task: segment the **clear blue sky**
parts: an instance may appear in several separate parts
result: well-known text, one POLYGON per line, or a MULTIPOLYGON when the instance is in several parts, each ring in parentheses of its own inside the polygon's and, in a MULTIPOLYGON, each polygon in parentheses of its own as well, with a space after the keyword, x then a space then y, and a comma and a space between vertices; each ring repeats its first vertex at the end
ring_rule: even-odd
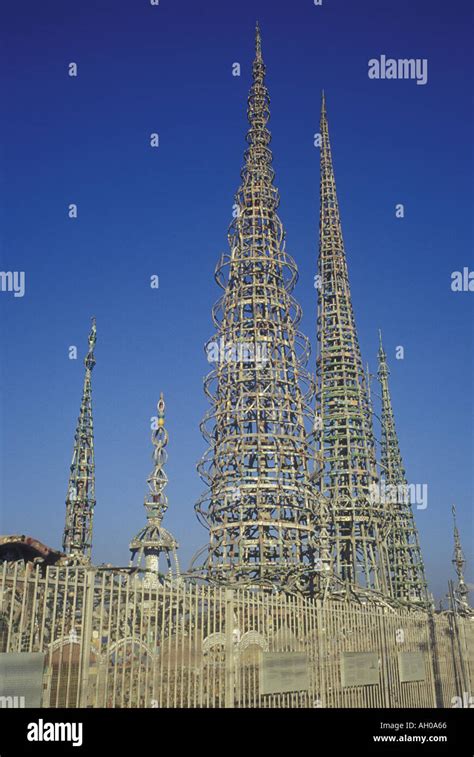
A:
POLYGON ((378 327, 382 328, 391 365, 393 402, 409 481, 429 484, 428 509, 416 512, 430 584, 437 597, 445 592, 452 554, 451 502, 455 503, 472 581, 473 432, 473 293, 450 291, 451 271, 472 268, 472 108, 471 1, 449 3, 439 0, 324 0, 321 7, 305 2, 162 0, 157 8, 134 0, 86 0, 81 3, 26 0, 3 9, 1 132, 3 173, 0 222, 2 269, 26 271, 26 294, 22 299, 0 292, 2 328, 2 532, 30 534, 57 548, 61 543, 68 472, 79 405, 90 315, 97 316, 98 336, 93 388, 97 473, 94 557, 97 562, 127 563, 129 540, 144 523, 143 496, 151 462, 149 422, 161 390, 165 393, 170 440, 167 526, 180 541, 183 566, 208 537, 195 518, 193 506, 203 488, 194 466, 206 447, 198 426, 207 406, 201 381, 208 369, 202 345, 213 332, 210 312, 220 292, 213 279, 214 264, 227 246, 226 233, 242 161, 255 20, 260 19, 271 104, 274 159, 288 249, 298 264, 301 278, 294 293, 304 308, 303 329, 315 346, 316 299, 313 279, 316 269, 320 151, 312 145, 319 122, 320 89, 325 88, 355 312, 364 359, 375 369, 378 327), (381 56, 428 58, 428 83, 368 80, 368 59, 381 56), (78 204, 78 220, 67 219, 68 203, 78 204), (68 360, 68 346, 77 344, 80 360, 68 360), (160 148, 149 147, 150 132, 160 133, 160 148), (161 277, 158 292, 148 287, 151 274, 161 277), (66 75, 70 61, 78 63, 78 78, 66 75), (396 345, 405 346, 405 360, 393 359, 396 345), (396 203, 405 204, 405 219, 395 219, 396 203), (241 77, 232 76, 232 63, 241 63, 241 77))

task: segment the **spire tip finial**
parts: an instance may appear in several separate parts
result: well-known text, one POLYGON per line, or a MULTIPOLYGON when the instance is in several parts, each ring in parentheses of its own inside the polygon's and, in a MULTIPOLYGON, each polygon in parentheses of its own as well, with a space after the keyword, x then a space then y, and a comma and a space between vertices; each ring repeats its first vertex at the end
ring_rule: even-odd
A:
POLYGON ((159 418, 164 418, 165 410, 165 405, 163 392, 160 392, 160 396, 157 405, 158 412, 159 418))
POLYGON ((91 316, 91 329, 88 338, 88 352, 84 360, 84 364, 88 370, 92 370, 95 364, 94 348, 97 340, 96 330, 96 320, 95 316, 91 316))
POLYGON ((255 46, 256 58, 260 60, 262 58, 261 43, 261 35, 260 26, 258 20, 256 21, 255 32, 255 46))

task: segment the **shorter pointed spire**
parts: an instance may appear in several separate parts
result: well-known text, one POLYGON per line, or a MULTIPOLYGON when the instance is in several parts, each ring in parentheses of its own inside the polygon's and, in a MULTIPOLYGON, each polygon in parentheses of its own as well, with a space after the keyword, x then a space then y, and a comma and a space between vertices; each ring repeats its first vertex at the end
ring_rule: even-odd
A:
POLYGON ((455 595, 459 603, 461 609, 465 610, 469 610, 468 598, 469 590, 464 577, 464 572, 465 558, 463 552, 459 533, 456 520, 456 509, 454 503, 452 506, 452 511, 454 531, 454 553, 452 562, 455 568, 458 580, 455 595))
POLYGON ((419 539, 409 496, 409 490, 399 445, 389 387, 389 370, 382 340, 382 334, 379 329, 379 356, 378 377, 380 382, 382 406, 381 411, 381 482, 385 490, 387 522, 387 539, 389 582, 392 595, 395 599, 426 606, 430 606, 419 539))
POLYGON ((93 316, 90 334, 88 338, 88 351, 84 361, 85 373, 81 406, 75 436, 66 503, 66 519, 63 538, 63 547, 68 559, 81 562, 89 562, 91 557, 93 517, 96 502, 95 497, 95 474, 91 377, 92 371, 96 363, 94 352, 96 341, 96 320, 93 316))
POLYGON ((179 567, 177 555, 178 543, 174 538, 162 525, 162 520, 168 508, 168 501, 164 490, 168 482, 164 467, 167 460, 166 448, 168 441, 168 433, 165 427, 165 403, 162 392, 157 405, 157 414, 152 435, 154 468, 147 480, 149 491, 145 497, 144 506, 146 510, 147 524, 130 543, 131 558, 129 564, 144 567, 147 572, 145 579, 146 584, 150 587, 156 587, 163 578, 163 574, 160 570, 160 557, 164 555, 166 564, 165 569, 165 576, 179 575, 179 567))
POLYGON ((384 349, 383 344, 382 335, 382 331, 379 329, 378 331, 379 335, 378 366, 378 371, 380 380, 386 379, 387 380, 390 375, 390 371, 388 365, 387 359, 387 355, 384 349))

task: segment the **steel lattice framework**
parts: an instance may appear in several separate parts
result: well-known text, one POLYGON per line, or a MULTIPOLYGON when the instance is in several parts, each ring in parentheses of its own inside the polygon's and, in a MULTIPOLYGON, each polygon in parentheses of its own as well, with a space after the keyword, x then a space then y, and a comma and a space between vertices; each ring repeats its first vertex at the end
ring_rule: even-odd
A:
POLYGON ((305 369, 309 355, 309 342, 297 329, 302 311, 291 294, 297 279, 297 266, 285 250, 284 231, 277 213, 279 195, 274 183, 269 129, 269 97, 265 82, 265 66, 262 58, 260 33, 257 25, 253 80, 248 99, 248 146, 235 203, 237 210, 229 231, 230 254, 222 256, 216 268, 216 280, 225 292, 212 310, 217 333, 207 345, 208 360, 215 360, 215 367, 205 380, 205 391, 212 404, 200 427, 210 446, 198 468, 209 488, 196 506, 198 517, 211 533, 203 570, 210 580, 285 587, 294 582, 306 586, 314 557, 316 491, 310 480, 310 467, 314 457, 306 427, 311 419, 308 403, 314 392, 313 381, 305 369))
POLYGON ((389 369, 380 333, 378 377, 380 382, 382 407, 381 416, 381 483, 384 487, 386 508, 392 512, 392 520, 387 536, 389 563, 391 577, 392 597, 403 601, 430 606, 424 567, 418 534, 409 497, 408 486, 399 445, 389 388, 389 369))
POLYGON ((323 93, 320 127, 321 138, 320 221, 320 237, 317 284, 318 292, 318 334, 316 424, 321 473, 318 477, 318 489, 325 499, 322 525, 327 528, 328 549, 324 559, 329 559, 335 579, 343 582, 347 589, 371 589, 389 595, 384 537, 386 526, 382 506, 371 498, 371 489, 377 478, 371 411, 354 318, 331 152, 325 101, 323 93))
POLYGON ((93 518, 95 503, 95 474, 91 379, 92 371, 96 363, 94 352, 96 341, 96 320, 92 317, 92 325, 88 340, 89 346, 88 352, 84 360, 85 372, 81 406, 75 436, 66 503, 66 515, 63 539, 63 549, 69 559, 78 562, 89 562, 91 558, 93 518))
POLYGON ((168 481, 164 468, 167 458, 168 433, 165 427, 165 403, 162 393, 157 405, 158 412, 155 429, 152 434, 154 468, 147 480, 149 491, 145 497, 144 505, 147 516, 147 522, 145 526, 130 543, 131 559, 129 564, 145 568, 146 572, 145 582, 150 586, 157 586, 164 577, 179 576, 179 565, 177 555, 178 544, 174 537, 162 526, 162 520, 168 508, 168 500, 164 491, 168 481), (165 559, 164 570, 161 570, 160 561, 161 556, 165 559))

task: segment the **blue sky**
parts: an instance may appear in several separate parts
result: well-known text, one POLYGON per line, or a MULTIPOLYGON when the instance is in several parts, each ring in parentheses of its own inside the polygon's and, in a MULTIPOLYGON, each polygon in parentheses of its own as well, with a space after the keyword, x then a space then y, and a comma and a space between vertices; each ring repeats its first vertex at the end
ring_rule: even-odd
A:
POLYGON ((320 90, 325 90, 355 313, 364 358, 376 369, 377 329, 382 328, 391 369, 393 403, 409 481, 429 484, 428 508, 415 512, 430 583, 436 597, 445 593, 452 560, 451 503, 455 502, 472 578, 473 435, 473 292, 451 292, 451 272, 472 268, 472 55, 470 51, 470 2, 360 0, 323 0, 323 5, 243 0, 238 4, 162 0, 157 7, 131 0, 39 3, 27 0, 4 11, 1 119, 2 165, 0 232, 2 270, 26 271, 25 297, 0 292, 2 364, 2 533, 28 533, 57 548, 61 543, 68 472, 81 391, 90 315, 97 316, 98 336, 93 388, 97 471, 94 557, 97 562, 128 563, 128 542, 144 523, 143 496, 151 465, 150 423, 161 389, 165 394, 170 442, 167 526, 180 541, 183 566, 208 537, 195 519, 193 505, 203 488, 194 466, 206 447, 198 426, 207 406, 201 383, 208 368, 203 345, 212 333, 211 306, 220 294, 212 276, 217 259, 227 246, 226 234, 242 161, 255 20, 260 21, 271 102, 272 147, 288 248, 301 272, 295 295, 305 309, 302 329, 312 340, 314 369, 316 296, 312 280, 316 271, 320 151, 312 144, 319 122, 320 90), (428 82, 368 79, 368 60, 381 56, 428 59, 428 82), (151 132, 160 133, 159 149, 148 146, 151 132), (77 345, 80 359, 68 360, 68 346, 77 345), (78 78, 67 76, 69 62, 78 63, 78 78), (78 219, 68 219, 68 204, 78 205, 78 219), (153 273, 161 278, 158 291, 148 287, 153 273), (395 218, 395 204, 405 205, 405 218, 395 218), (404 360, 394 359, 397 345, 405 347, 404 360), (231 76, 234 62, 241 64, 241 77, 231 76))

